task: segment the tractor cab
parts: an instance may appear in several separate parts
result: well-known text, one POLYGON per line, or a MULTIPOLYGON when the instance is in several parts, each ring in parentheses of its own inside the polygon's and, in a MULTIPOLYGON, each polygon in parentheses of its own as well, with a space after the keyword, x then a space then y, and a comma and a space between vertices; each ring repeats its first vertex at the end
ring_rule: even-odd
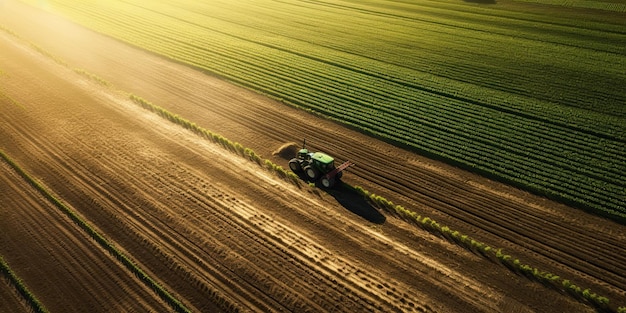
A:
POLYGON ((310 152, 309 154, 308 149, 303 148, 298 151, 297 156, 298 159, 305 160, 310 159, 310 152))
POLYGON ((333 170, 334 168, 334 158, 324 153, 320 152, 316 152, 311 155, 312 161, 313 159, 313 164, 318 168, 321 173, 325 174, 333 170))

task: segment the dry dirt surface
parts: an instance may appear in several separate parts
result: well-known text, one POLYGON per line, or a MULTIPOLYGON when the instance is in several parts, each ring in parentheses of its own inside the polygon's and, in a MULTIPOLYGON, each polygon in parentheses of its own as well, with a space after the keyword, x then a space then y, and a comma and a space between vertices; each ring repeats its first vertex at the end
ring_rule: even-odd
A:
MULTIPOLYGON (((533 266, 561 276, 623 305, 626 298, 626 227, 526 193, 394 147, 185 66, 161 58, 74 25, 60 17, 13 1, 0 1, 0 24, 20 38, 0 29, 0 149, 188 309, 195 312, 244 311, 265 312, 592 312, 588 305, 515 273, 496 263, 383 212, 347 189, 324 191, 286 182, 263 168, 130 102, 130 92, 247 147, 285 167, 287 159, 271 153, 284 144, 307 138, 310 150, 321 150, 358 164, 343 176, 348 184, 358 185, 487 244, 499 248, 533 266), (112 83, 105 87, 72 69, 81 68, 112 83)), ((102 247, 83 229, 5 162, 0 162, 0 254, 36 297, 51 312, 171 311, 175 308, 102 247)), ((0 311, 29 312, 29 307, 3 276, 0 282, 0 311)))

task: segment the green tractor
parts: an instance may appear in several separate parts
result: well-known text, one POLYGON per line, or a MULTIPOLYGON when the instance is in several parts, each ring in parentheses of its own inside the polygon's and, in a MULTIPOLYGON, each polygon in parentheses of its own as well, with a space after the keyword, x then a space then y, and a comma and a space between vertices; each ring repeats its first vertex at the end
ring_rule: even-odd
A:
POLYGON ((332 188, 342 176, 344 170, 354 165, 354 164, 349 161, 345 162, 338 167, 335 167, 334 162, 334 158, 324 153, 320 152, 311 153, 305 148, 306 142, 305 140, 302 148, 297 152, 296 157, 291 159, 289 162, 290 169, 295 173, 304 173, 308 179, 316 183, 319 181, 324 188, 332 188))

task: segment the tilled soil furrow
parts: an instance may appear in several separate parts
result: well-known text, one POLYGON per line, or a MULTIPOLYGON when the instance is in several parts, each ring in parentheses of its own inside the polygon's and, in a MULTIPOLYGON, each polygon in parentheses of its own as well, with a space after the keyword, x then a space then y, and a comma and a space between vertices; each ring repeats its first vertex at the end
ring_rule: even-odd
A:
POLYGON ((6 312, 25 313, 32 312, 32 308, 28 304, 24 298, 17 290, 13 284, 3 275, 0 278, 0 312, 6 312))
MULTIPOLYGON (((504 187, 501 192, 497 184, 401 150, 232 85, 54 19, 54 24, 91 44, 70 48, 59 44, 61 37, 42 36, 26 27, 26 23, 11 17, 6 20, 10 27, 70 59, 70 66, 82 67, 112 82, 114 87, 102 87, 27 49, 0 57, 1 81, 6 87, 2 91, 26 105, 3 104, 0 145, 38 177, 158 281, 193 310, 205 311, 228 310, 237 307, 258 311, 366 311, 370 310, 444 312, 460 310, 483 311, 560 309, 576 311, 581 305, 550 290, 540 290, 545 297, 538 297, 535 288, 541 288, 439 238, 390 218, 377 226, 363 220, 332 199, 332 193, 309 190, 306 183, 300 191, 233 155, 135 105, 113 90, 119 87, 245 146, 279 163, 287 160, 269 155, 280 145, 306 137, 312 151, 323 150, 340 160, 350 159, 358 164, 344 178, 408 208, 415 207, 444 224, 531 263, 551 272, 555 268, 576 283, 602 293, 612 289, 612 296, 623 294, 623 289, 609 272, 624 273, 621 254, 610 247, 624 247, 623 228, 606 225, 586 215, 558 220, 572 213, 561 208, 546 208, 552 203, 504 187)), ((35 14, 37 23, 51 19, 50 15, 25 6, 16 12, 35 14)), ((98 278, 87 272, 86 281, 98 278)))
POLYGON ((2 251, 6 258, 16 263, 15 273, 23 273, 22 277, 47 308, 55 310, 82 312, 89 307, 106 307, 117 301, 118 310, 169 310, 168 306, 149 290, 144 287, 114 259, 104 251, 81 229, 55 207, 44 199, 3 163, 3 173, 0 184, 10 188, 1 192, 11 192, 14 196, 5 198, 4 206, 12 211, 3 218, 4 223, 2 228, 6 231, 6 235, 12 235, 12 241, 3 240, 2 251), (63 299, 64 292, 78 298, 91 299, 82 303, 66 303, 63 299), (46 267, 27 266, 38 262, 48 262, 46 267), (18 249, 19 244, 28 245, 29 249, 18 249))
MULTIPOLYGON (((49 173, 45 177, 54 177, 61 184, 53 184, 55 190, 71 189, 80 190, 80 193, 68 194, 71 199, 86 199, 92 210, 82 212, 98 223, 99 227, 111 233, 107 225, 117 224, 107 220, 100 221, 90 212, 109 207, 121 209, 125 220, 116 222, 120 224, 129 225, 129 220, 135 220, 129 228, 125 226, 115 232, 126 233, 131 238, 149 238, 139 239, 142 243, 160 241, 161 245, 149 247, 152 252, 160 255, 166 262, 176 258, 163 251, 162 245, 168 243, 174 245, 178 233, 167 234, 166 227, 158 218, 151 221, 146 216, 153 214, 149 204, 153 201, 145 195, 157 194, 156 190, 150 192, 149 183, 142 183, 133 177, 139 173, 143 173, 142 177, 156 176, 150 173, 169 173, 167 179, 162 182, 172 194, 181 194, 191 186, 187 185, 177 185, 177 177, 190 177, 189 173, 181 173, 181 168, 175 168, 165 171, 140 165, 134 161, 135 157, 129 155, 122 151, 144 151, 146 147, 132 148, 132 145, 122 144, 124 150, 116 152, 119 148, 116 142, 127 142, 132 140, 123 136, 119 138, 98 138, 96 142, 85 141, 71 137, 76 133, 70 129, 75 128, 88 134, 89 130, 79 125, 75 125, 61 131, 62 138, 57 139, 52 145, 32 136, 33 144, 41 149, 37 155, 47 155, 53 162, 43 160, 43 162, 58 165, 47 169, 49 173), (85 157, 97 150, 110 151, 105 155, 100 155, 92 160, 85 157), (132 211, 144 207, 147 214, 140 215, 132 211), (99 204, 104 200, 110 204, 106 205, 99 204), (127 233, 129 229, 136 229, 131 234, 127 233), (129 177, 123 173, 133 173, 129 177), (179 190, 172 190, 177 186, 179 190), (134 205, 130 208, 129 203, 134 205)), ((319 276, 329 287, 321 287, 318 296, 324 294, 322 290, 337 289, 336 298, 327 302, 327 309, 334 306, 340 298, 346 310, 351 311, 360 307, 357 303, 369 297, 367 291, 356 292, 361 288, 346 282, 344 287, 338 289, 336 279, 331 277, 336 274, 336 268, 330 267, 321 276, 297 262, 293 262, 299 267, 307 270, 300 275, 319 276), (352 292, 353 305, 347 305, 346 300, 352 292)), ((409 301, 403 304, 399 299, 404 297, 391 290, 385 291, 384 284, 376 283, 377 288, 383 290, 372 293, 378 295, 371 299, 371 309, 376 308, 377 298, 382 299, 391 304, 390 309, 397 305, 406 309, 416 306, 416 301, 409 301)), ((246 235, 261 242, 271 241, 258 239, 264 237, 257 233, 246 235)), ((143 163, 147 164, 167 164, 167 161, 150 160, 143 163)), ((275 251, 266 252, 267 255, 271 255, 282 249, 273 248, 275 251)), ((81 202, 73 203, 76 207, 86 207, 81 202)), ((297 275, 292 275, 289 279, 297 281, 297 275)), ((173 201, 169 202, 175 206, 184 206, 173 201)), ((293 297, 297 292, 283 293, 293 297)), ((248 229, 250 225, 242 225, 241 229, 248 229)), ((189 279, 189 272, 181 274, 189 279)), ((166 215, 163 219, 169 221, 170 215, 166 215)), ((224 220, 232 220, 232 217, 226 216, 224 220)), ((286 254, 286 258, 293 258, 293 251, 291 256, 286 254)), ((189 257, 197 261, 200 257, 189 257)), ((273 288, 280 284, 272 283, 273 288)), ((278 277, 285 278, 285 273, 278 277)), ((192 263, 186 262, 187 267, 192 263)), ((179 246, 178 251, 183 252, 179 246)), ((176 264, 171 266, 177 268, 176 264)))
MULTIPOLYGON (((495 292, 488 287, 470 279, 463 274, 446 267, 444 264, 436 262, 422 254, 417 250, 396 242, 392 243, 388 238, 379 234, 372 233, 371 230, 362 228, 359 224, 348 223, 336 228, 328 228, 329 236, 335 240, 342 241, 359 250, 367 251, 377 255, 380 260, 387 260, 384 263, 404 268, 413 275, 417 275, 424 283, 431 284, 443 290, 455 290, 454 295, 462 295, 465 300, 475 298, 475 310, 481 311, 497 302, 495 292), (410 259, 398 264, 396 258, 399 254, 410 259), (431 277, 433 272, 439 273, 435 277, 431 277)), ((331 268, 337 268, 340 273, 358 275, 358 280, 368 288, 377 288, 382 293, 392 296, 399 292, 388 284, 398 285, 400 290, 408 290, 411 295, 410 287, 404 289, 402 283, 390 281, 380 281, 376 271, 366 266, 358 267, 348 264, 342 265, 342 260, 335 257, 325 257, 325 249, 318 250, 316 243, 310 243, 297 250, 303 253, 307 253, 317 263, 327 264, 331 268)), ((324 225, 330 224, 340 216, 335 210, 325 210, 323 204, 309 199, 310 204, 308 209, 294 212, 308 220, 324 225)), ((265 216, 253 216, 255 221, 263 226, 276 224, 273 218, 265 216)), ((294 235, 290 245, 301 245, 304 239, 301 235, 294 235)), ((290 231, 279 225, 271 231, 283 234, 290 231)), ((409 302, 405 303, 400 296, 401 303, 413 307, 409 302)), ((429 297, 429 294, 422 294, 419 298, 429 297)), ((430 291, 437 294, 437 288, 430 291)), ((416 284, 416 280, 411 283, 416 284)))
MULTIPOLYGON (((133 185, 138 182, 131 178, 118 177, 117 173, 128 171, 128 167, 135 170, 130 172, 137 175, 137 165, 124 167, 132 157, 123 153, 114 153, 98 158, 99 163, 72 161, 75 156, 53 157, 59 166, 51 170, 50 177, 66 178, 72 176, 72 180, 63 180, 55 189, 62 190, 68 188, 74 193, 71 198, 77 199, 90 199, 85 202, 74 203, 76 207, 91 208, 84 213, 96 222, 108 233, 129 235, 124 239, 116 237, 120 242, 127 243, 121 247, 133 255, 133 247, 139 242, 147 247, 151 253, 160 254, 162 260, 168 268, 177 271, 182 279, 190 280, 197 285, 197 295, 189 298, 202 299, 202 293, 209 291, 228 290, 230 285, 234 283, 235 278, 226 276, 221 279, 222 283, 219 289, 205 283, 207 271, 219 278, 222 272, 229 272, 225 266, 214 268, 197 255, 197 247, 188 247, 189 243, 180 238, 185 238, 172 230, 168 223, 173 217, 165 212, 164 223, 155 216, 157 210, 161 209, 151 203, 149 184, 133 185), (108 218, 100 219, 96 213, 108 212, 108 218), (118 229, 111 229, 112 225, 119 225, 118 229), (118 159, 110 159, 110 155, 115 155, 118 159), (125 216, 123 221, 119 216, 125 216)), ((90 144, 83 144, 73 141, 71 146, 80 152, 80 148, 95 148, 90 144)), ((246 288, 236 291, 232 291, 230 295, 246 303, 239 294, 246 294, 246 288)), ((205 303, 199 310, 216 309, 205 303)), ((153 269, 154 276, 162 276, 159 269, 153 269)), ((256 294, 252 299, 263 297, 263 294, 256 294)), ((57 155, 50 151, 46 151, 46 155, 57 155)), ((254 310, 265 310, 262 305, 254 310)), ((153 199, 154 203, 161 202, 153 199)), ((105 151, 112 151, 106 147, 105 151)))
MULTIPOLYGON (((205 204, 209 201, 218 203, 218 206, 224 207, 219 212, 233 211, 236 212, 240 211, 241 206, 233 208, 232 205, 223 204, 221 199, 229 199, 229 197, 221 195, 217 198, 211 197, 207 198, 206 193, 215 193, 220 191, 215 189, 208 191, 204 191, 200 194, 193 191, 194 186, 180 183, 176 181, 165 181, 161 183, 167 184, 173 194, 184 194, 186 198, 192 196, 196 198, 196 201, 192 207, 197 207, 197 204, 201 202, 205 204)), ((246 236, 261 244, 272 241, 261 233, 255 232, 250 232, 251 226, 252 225, 245 224, 239 226, 240 232, 245 233, 244 229, 249 232, 246 236)), ((229 234, 228 238, 222 238, 217 241, 223 242, 227 241, 231 238, 237 238, 237 241, 227 244, 228 248, 237 250, 235 246, 242 246, 242 251, 245 252, 245 246, 249 250, 250 246, 244 243, 241 243, 241 236, 232 235, 232 231, 222 230, 229 234)), ((210 184, 198 177, 193 177, 192 173, 186 173, 180 176, 187 180, 191 179, 196 184, 202 183, 204 189, 210 188, 210 184)), ((233 227, 233 223, 237 224, 240 219, 234 218, 230 215, 225 215, 221 218, 233 227)), ((215 204, 201 207, 194 211, 200 210, 206 212, 209 210, 215 211, 215 204), (203 207, 208 210, 202 210, 203 207)), ((290 273, 293 271, 287 271, 283 268, 276 268, 276 273, 290 273)), ((267 271, 274 266, 269 263, 262 267, 267 271)), ((185 170, 181 168, 175 168, 170 171, 180 173, 185 170)), ((210 223, 204 222, 204 224, 209 224, 213 227, 216 226, 215 221, 211 221, 210 223)), ((188 207, 190 206, 180 202, 177 206, 182 207, 188 207)), ((285 256, 286 259, 293 258, 293 251, 290 254, 285 256)), ((206 237, 213 238, 219 234, 214 234, 206 237)), ((275 248, 281 245, 277 244, 273 250, 283 250, 275 248)), ((345 289, 341 293, 349 292, 349 289, 345 289)), ((118 161, 114 161, 110 164, 118 164, 118 161)), ((137 183, 128 178, 128 182, 137 183)), ((330 303, 336 302, 336 299, 329 302, 330 303)), ((295 276, 290 278, 291 279, 295 279, 295 276)), ((185 202, 187 199, 181 199, 185 202)), ((300 263, 294 262, 296 265, 300 263)), ((355 297, 355 299, 359 299, 359 297, 355 297)), ((333 284, 328 284, 332 287, 333 284)), ((127 168, 129 166, 123 166, 127 168)), ((140 186, 139 189, 143 189, 140 186)), ((283 277, 286 274, 282 274, 283 277)))
MULTIPOLYGON (((46 145, 45 143, 37 142, 39 147, 48 147, 37 155, 47 155, 54 161, 49 163, 59 164, 46 176, 51 177, 57 177, 61 179, 61 185, 72 183, 76 190, 87 191, 94 189, 95 198, 106 198, 111 204, 107 206, 97 205, 94 199, 92 205, 99 208, 108 207, 124 208, 126 217, 132 216, 139 218, 138 214, 133 212, 133 209, 129 207, 129 203, 133 202, 134 198, 124 199, 119 199, 116 194, 122 195, 131 194, 128 189, 111 190, 111 186, 106 190, 98 187, 102 185, 114 186, 123 185, 122 182, 132 186, 138 183, 130 177, 120 177, 113 180, 101 179, 93 180, 102 176, 93 170, 95 169, 94 165, 89 165, 89 170, 78 162, 76 154, 70 155, 65 155, 62 151, 66 151, 73 150, 79 152, 85 147, 92 146, 88 144, 80 145, 76 145, 76 141, 67 141, 73 143, 57 142, 54 146, 46 145), (71 181, 66 178, 72 177, 71 181), (82 173, 90 173, 87 175, 82 173)), ((98 159, 102 167, 111 173, 123 173, 125 169, 132 168, 136 170, 136 166, 126 164, 128 160, 133 159, 122 153, 114 153, 107 154, 110 156, 115 155, 118 158, 104 162, 109 158, 102 156, 98 159)), ((152 225, 158 222, 156 220, 151 222, 143 221, 136 222, 133 227, 140 230, 135 233, 140 233, 145 236, 150 233, 154 233, 152 241, 160 240, 162 245, 165 239, 169 238, 170 242, 175 242, 174 235, 166 235, 164 231, 165 227, 152 226, 147 230, 145 225, 152 225)), ((177 185, 175 181, 166 181, 165 183, 171 188, 177 185)), ((110 146, 100 147, 100 148, 107 151, 116 151, 110 146)), ((338 293, 338 295, 346 292, 350 292, 348 288, 338 293)), ((247 237, 261 237, 257 234, 251 234, 247 237)), ((179 190, 183 190, 190 186, 181 186, 179 190)), ((139 189, 146 186, 133 186, 139 189)), ((354 296, 354 300, 360 299, 359 296, 354 296)), ((62 190, 61 186, 56 186, 56 189, 62 190)), ((171 171, 175 173, 180 169, 175 169, 171 171)), ((335 303, 336 299, 327 303, 335 303)), ((295 275, 289 279, 296 279, 295 275)), ((103 222, 98 225, 108 224, 103 222)), ((72 198, 78 198, 75 194, 72 198)), ((142 207, 138 203, 136 207, 142 207)), ((145 211, 149 213, 143 216, 149 215, 150 211, 145 211)), ((234 235, 233 238, 240 238, 234 235)), ((133 170, 133 174, 138 173, 133 170)), ((297 292, 292 292, 292 294, 297 294, 297 292)), ((127 225, 128 220, 124 221, 127 225)), ((143 191, 149 194, 149 191, 143 191)), ((80 203, 74 205, 80 206, 80 203)), ((232 218, 226 217, 227 220, 232 218)))
MULTIPOLYGON (((545 215, 539 216, 535 211, 524 211, 518 210, 519 206, 504 207, 496 198, 486 196, 478 196, 470 201, 465 198, 461 198, 446 194, 447 188, 437 188, 425 188, 423 195, 429 199, 429 206, 437 207, 441 210, 476 227, 489 232, 536 253, 588 275, 607 282, 620 289, 626 288, 626 283, 621 277, 619 273, 626 272, 626 258, 621 254, 613 254, 615 247, 623 247, 625 243, 614 240, 606 240, 596 239, 586 233, 576 233, 551 220, 545 215), (589 258, 589 255, 602 255, 602 258, 589 258), (540 238, 537 234, 543 234, 540 238)), ((401 193, 408 197, 415 194, 415 189, 396 181, 409 181, 401 178, 406 175, 398 171, 393 180, 387 180, 383 174, 375 175, 376 169, 372 168, 370 179, 376 177, 389 188, 401 193)), ((417 185, 426 186, 428 181, 421 185, 419 180, 413 180, 417 185)), ((474 191, 479 194, 479 189, 474 191)))
MULTIPOLYGON (((339 135, 321 137, 318 133, 311 134, 310 130, 304 127, 305 123, 291 122, 287 119, 288 125, 277 122, 286 120, 274 111, 267 111, 251 106, 221 106, 212 100, 210 106, 200 97, 193 93, 183 94, 188 88, 179 89, 175 94, 182 99, 187 99, 196 105, 224 116, 237 116, 236 123, 252 129, 252 133, 267 133, 268 125, 273 125, 269 137, 273 140, 280 141, 298 140, 293 133, 310 134, 308 142, 319 142, 330 143, 323 149, 335 151, 337 158, 350 159, 360 165, 352 171, 370 183, 375 182, 379 188, 392 189, 389 179, 403 182, 405 192, 398 192, 404 198, 424 204, 472 225, 479 229, 500 236, 510 233, 506 238, 532 252, 526 255, 531 263, 536 254, 540 254, 558 264, 563 264, 580 272, 608 282, 618 289, 625 290, 626 286, 619 273, 626 272, 624 257, 614 247, 624 245, 624 241, 616 240, 611 237, 599 236, 599 232, 580 232, 580 227, 548 219, 528 206, 505 200, 497 195, 484 194, 481 190, 468 186, 465 182, 432 173, 415 167, 390 163, 371 150, 352 145, 350 141, 342 141, 339 135), (384 163, 388 165, 385 171, 379 171, 378 168, 363 166, 372 163, 384 163), (432 203, 432 199, 445 199, 453 203, 437 206, 432 203), (547 229, 560 236, 546 236, 542 233, 547 229), (589 255, 599 255, 589 259, 589 255), (473 200, 468 204, 467 199, 473 200)), ((185 110, 181 103, 172 106, 185 110)), ((263 154, 268 155, 270 151, 266 147, 263 154)))
MULTIPOLYGON (((387 163, 385 158, 367 149, 353 146, 347 141, 342 141, 340 136, 316 138, 312 136, 315 142, 334 142, 324 149, 335 151, 338 158, 349 159, 360 165, 350 171, 356 175, 387 189, 393 190, 406 198, 426 206, 435 208, 482 230, 506 238, 515 244, 521 244, 524 248, 584 273, 605 281, 622 290, 626 290, 626 282, 621 278, 620 273, 626 272, 626 257, 614 247, 626 247, 626 243, 608 236, 599 236, 599 232, 588 232, 580 233, 578 227, 553 220, 530 208, 481 191, 462 182, 403 164, 387 163), (382 164, 386 164, 386 168, 362 166, 368 164, 382 164), (545 231, 550 231, 553 236, 545 236, 545 231), (590 258, 589 255, 597 255, 602 257, 590 258), (350 156, 343 156, 342 152, 348 152, 350 156), (341 147, 351 146, 350 150, 341 147), (572 227, 577 227, 575 232, 572 227)), ((274 116, 268 116, 265 123, 259 121, 268 114, 257 110, 246 119, 238 118, 247 121, 246 126, 259 131, 266 125, 279 120, 274 116)), ((299 123, 294 123, 288 128, 274 124, 273 133, 283 133, 283 138, 289 138, 289 133, 306 131, 298 129, 299 123)))

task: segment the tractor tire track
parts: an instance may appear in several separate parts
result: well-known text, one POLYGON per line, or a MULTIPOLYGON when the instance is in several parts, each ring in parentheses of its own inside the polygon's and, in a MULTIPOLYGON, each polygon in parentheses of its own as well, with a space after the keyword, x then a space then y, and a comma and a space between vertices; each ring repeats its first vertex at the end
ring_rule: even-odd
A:
POLYGON ((39 194, 5 163, 1 161, 0 192, 3 196, 1 227, 4 233, 0 241, 0 251, 7 260, 13 264, 14 270, 46 307, 51 311, 82 312, 91 307, 108 308, 112 310, 147 310, 168 311, 169 307, 102 249, 66 216, 39 194), (70 304, 65 301, 65 295, 86 300, 70 304), (25 269, 21 264, 32 264, 25 269))
MULTIPOLYGON (((151 276, 157 277, 164 287, 193 308, 202 311, 218 308, 229 310, 239 307, 254 311, 373 311, 380 310, 437 312, 421 302, 423 297, 380 273, 370 274, 357 271, 360 267, 327 251, 326 256, 334 261, 321 266, 318 261, 300 252, 301 248, 314 243, 314 238, 303 242, 303 237, 283 226, 278 230, 265 226, 272 220, 267 218, 261 223, 252 218, 257 215, 253 206, 236 200, 239 196, 237 192, 225 196, 223 189, 214 187, 207 173, 189 173, 189 158, 208 163, 207 155, 183 153, 184 158, 177 155, 200 142, 203 154, 220 155, 224 152, 198 138, 188 139, 191 134, 174 125, 162 126, 162 120, 138 108, 128 100, 101 99, 97 93, 86 96, 89 104, 64 100, 58 110, 38 109, 35 105, 26 109, 7 108, 2 129, 4 134, 2 143, 48 186, 101 232, 105 234, 151 276), (223 292, 223 303, 212 303, 201 298, 217 289, 223 292), (204 212, 203 219, 189 221, 188 207, 204 212), (349 279, 342 279, 342 271, 349 270, 355 274, 349 279), (208 265, 211 258, 224 266, 217 269, 208 265), (205 189, 201 192, 192 192, 199 184, 205 189), (231 211, 247 212, 242 216, 232 215, 231 211), (222 271, 230 274, 218 281, 222 271), (255 258, 256 255, 267 255, 269 259, 255 258), (369 287, 362 287, 362 281, 368 281, 369 287), (162 182, 156 188, 154 178, 162 182), (223 228, 215 233, 214 225, 223 228), (21 142, 16 147, 10 142, 21 142), (117 103, 107 104, 107 100, 117 103)), ((231 174, 221 168, 243 168, 253 164, 234 156, 235 161, 211 157, 221 167, 205 169, 228 180, 241 180, 239 173, 231 174)), ((68 79, 62 71, 52 76, 40 75, 42 93, 61 76, 64 81, 68 79)), ((57 106, 56 95, 51 93, 46 105, 57 106)), ((85 282, 98 279, 85 274, 85 282)), ((82 94, 69 88, 68 93, 82 94)), ((91 295, 104 303, 108 300, 91 295)), ((73 279, 80 281, 79 273, 73 279)))
POLYGON ((310 129, 333 129, 333 123, 311 123, 289 109, 256 105, 262 100, 230 96, 232 92, 219 91, 219 97, 214 94, 209 98, 197 92, 200 83, 183 74, 175 80, 171 79, 172 72, 160 73, 164 76, 149 75, 151 85, 150 92, 163 92, 157 98, 169 96, 176 99, 176 103, 157 103, 184 116, 198 116, 196 122, 204 126, 200 121, 217 119, 231 118, 232 122, 221 129, 232 130, 222 134, 252 148, 263 155, 271 155, 271 151, 285 142, 301 140, 293 134, 306 134, 309 142, 318 143, 323 142, 324 146, 311 145, 312 149, 322 149, 333 152, 340 160, 350 159, 359 165, 350 171, 361 178, 356 182, 386 195, 391 191, 400 199, 428 210, 435 210, 440 219, 487 243, 507 240, 501 246, 510 247, 517 253, 522 250, 521 258, 528 261, 540 258, 539 262, 551 264, 555 272, 575 271, 585 279, 609 284, 612 291, 623 292, 626 288, 626 282, 622 278, 626 270, 626 256, 620 253, 618 248, 626 248, 626 241, 623 236, 613 236, 603 220, 577 210, 572 211, 582 216, 574 219, 570 214, 548 208, 539 208, 520 198, 528 196, 522 193, 519 199, 510 199, 493 190, 485 190, 483 184, 467 184, 468 177, 453 176, 435 172, 431 169, 412 164, 409 159, 398 162, 386 162, 390 158, 380 151, 381 147, 365 144, 354 145, 355 133, 345 134, 346 130, 338 130, 324 136, 324 132, 315 132, 310 129), (250 134, 267 134, 262 140, 255 135, 242 137, 241 133, 250 134), (367 166, 367 164, 385 164, 385 168, 367 166), (570 223, 563 223, 564 217, 570 223))
MULTIPOLYGON (((446 266, 455 261, 428 263, 429 255, 416 253, 413 247, 383 240, 368 248, 371 231, 364 230, 363 219, 345 214, 345 209, 322 201, 322 210, 312 210, 308 205, 291 203, 275 193, 291 190, 243 164, 219 163, 222 158, 234 159, 224 152, 214 152, 192 135, 142 111, 128 108, 133 105, 55 68, 54 90, 41 85, 41 96, 66 100, 71 106, 55 102, 34 111, 33 117, 12 106, 0 130, 10 135, 0 139, 0 144, 11 148, 18 159, 27 161, 33 171, 98 227, 168 287, 198 310, 220 306, 203 298, 204 294, 224 290, 216 299, 224 299, 224 307, 242 306, 252 309, 296 310, 300 306, 338 310, 332 303, 345 305, 345 310, 383 308, 441 312, 469 305, 479 311, 495 311, 503 293, 446 266), (389 261, 380 271, 362 272, 357 269, 368 268, 365 258, 389 261), (423 271, 408 270, 403 264, 428 264, 423 271), (346 242, 341 245, 322 235, 324 231, 346 242), (383 269, 408 275, 391 277, 383 269), (275 210, 291 218, 279 220, 275 210), (341 255, 327 247, 340 247, 341 255), (356 255, 347 261, 347 251, 356 255), (250 205, 262 200, 263 206, 250 205), (451 300, 440 300, 443 293, 451 300)), ((552 225, 543 221, 546 207, 528 204, 541 201, 507 189, 504 196, 487 181, 442 165, 428 167, 431 162, 351 131, 191 70, 87 32, 91 44, 88 53, 70 53, 58 44, 19 28, 69 59, 70 64, 89 69, 123 89, 132 92, 266 156, 285 142, 302 140, 303 134, 312 144, 310 149, 331 152, 340 160, 350 159, 358 164, 346 179, 406 206, 420 208, 440 222, 496 247, 507 247, 507 252, 570 278, 573 272, 596 290, 623 294, 623 284, 608 271, 623 259, 617 248, 625 246, 620 226, 605 226, 600 220, 583 214, 577 220, 562 212, 549 210, 551 224, 562 225, 563 239, 545 235, 552 225), (584 247, 579 253, 573 253, 564 238, 573 238, 584 247), (607 276, 607 286, 597 289, 607 276), (568 224, 559 219, 566 215, 568 224), (542 249, 532 249, 543 242, 542 249)), ((460 262, 476 257, 449 247, 428 253, 439 255, 453 250, 460 262)), ((15 99, 35 99, 14 84, 7 88, 15 99)), ((559 309, 571 304, 564 300, 550 304, 559 309)), ((399 227, 397 221, 388 220, 384 229, 399 227)), ((6 72, 23 73, 6 63, 6 72)), ((519 296, 519 302, 541 300, 519 296)), ((447 244, 437 243, 433 251, 447 244)), ((287 162, 277 157, 274 162, 287 162)))

